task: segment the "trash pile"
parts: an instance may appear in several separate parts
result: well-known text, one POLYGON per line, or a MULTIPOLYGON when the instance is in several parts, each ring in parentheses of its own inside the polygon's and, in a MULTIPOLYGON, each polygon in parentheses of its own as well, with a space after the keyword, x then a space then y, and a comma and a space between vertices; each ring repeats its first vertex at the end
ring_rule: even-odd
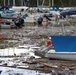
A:
MULTIPOLYGON (((1 72, 1 75, 9 75, 11 73, 13 75, 18 75, 19 72, 19 74, 20 75, 31 75, 28 71, 28 73, 25 72, 25 70, 27 71, 32 70, 29 72, 34 73, 36 73, 32 75, 36 75, 38 74, 43 75, 50 75, 50 74, 54 75, 58 74, 59 75, 63 75, 76 74, 76 65, 75 61, 68 61, 58 60, 54 60, 46 58, 41 58, 37 56, 34 54, 35 48, 32 47, 42 47, 43 45, 45 46, 49 36, 56 34, 60 34, 61 29, 58 27, 47 27, 43 28, 45 27, 31 26, 25 26, 21 29, 1 29, 1 31, 0 29, 1 33, 5 32, 7 37, 8 32, 10 36, 11 32, 13 34, 11 39, 13 39, 18 42, 17 46, 16 43, 14 47, 16 47, 26 44, 32 45, 34 46, 26 49, 24 47, 25 51, 25 54, 24 52, 17 57, 18 56, 8 57, 11 58, 7 60, 6 61, 7 57, 0 57, 0 64, 1 68, 0 68, 2 71, 3 66, 5 69, 3 69, 3 72, 1 72), (16 70, 18 71, 16 72, 14 71, 13 68, 16 70), (12 69, 7 69, 6 70, 6 66, 7 68, 11 68, 12 69), (19 69, 21 70, 20 73, 21 72, 20 74, 18 68, 19 69)), ((68 27, 65 28, 68 29, 68 27)), ((22 49, 21 47, 20 51, 22 49)), ((74 28, 76 28, 75 26, 74 28)), ((74 33, 76 33, 75 31, 74 33)), ((11 41, 10 39, 9 41, 11 41)), ((17 52, 19 52, 18 50, 17 52)), ((70 30, 70 27, 69 28, 70 30)))

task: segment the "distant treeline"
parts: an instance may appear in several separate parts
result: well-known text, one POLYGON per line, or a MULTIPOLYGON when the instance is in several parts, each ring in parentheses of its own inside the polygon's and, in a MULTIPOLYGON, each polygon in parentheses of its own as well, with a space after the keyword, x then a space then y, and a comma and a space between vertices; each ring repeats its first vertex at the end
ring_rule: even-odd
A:
MULTIPOLYGON (((54 6, 57 7, 75 7, 76 5, 76 0, 54 0, 54 6)), ((32 7, 36 7, 37 5, 37 0, 25 0, 26 4, 26 6, 32 7)), ((17 7, 18 6, 22 5, 21 1, 23 0, 15 0, 16 2, 17 7)), ((50 6, 49 5, 49 0, 45 0, 44 5, 50 6)), ((1 0, 0 1, 0 6, 3 6, 4 4, 4 0, 1 0)), ((44 0, 38 0, 39 4, 39 6, 42 5, 42 1, 44 0)), ((13 0, 9 0, 10 1, 10 5, 13 5, 13 0)), ((8 0, 5 0, 6 1, 6 7, 8 4, 8 0)), ((51 7, 52 0, 50 0, 50 5, 51 7)))

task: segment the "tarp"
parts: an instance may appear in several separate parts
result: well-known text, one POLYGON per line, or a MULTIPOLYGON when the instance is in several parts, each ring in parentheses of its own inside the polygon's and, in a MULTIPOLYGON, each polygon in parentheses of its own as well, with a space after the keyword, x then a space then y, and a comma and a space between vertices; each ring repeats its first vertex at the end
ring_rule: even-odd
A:
POLYGON ((57 8, 53 6, 50 8, 50 11, 57 11, 57 8))
POLYGON ((73 9, 68 9, 61 12, 60 11, 60 15, 64 16, 69 15, 76 15, 76 8, 71 8, 73 9))
POLYGON ((76 52, 76 36, 51 36, 51 39, 56 52, 76 52))

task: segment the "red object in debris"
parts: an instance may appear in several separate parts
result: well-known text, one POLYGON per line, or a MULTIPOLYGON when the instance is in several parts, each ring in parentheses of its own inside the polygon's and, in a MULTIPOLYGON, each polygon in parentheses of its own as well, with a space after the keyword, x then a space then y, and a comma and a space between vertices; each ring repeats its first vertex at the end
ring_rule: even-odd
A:
POLYGON ((2 19, 0 17, 0 23, 2 23, 2 19))
POLYGON ((47 45, 52 45, 52 41, 51 40, 47 40, 46 46, 47 45))
POLYGON ((2 39, 3 35, 1 33, 0 35, 0 39, 2 39))
POLYGON ((46 17, 44 17, 43 20, 45 23, 47 21, 46 17))

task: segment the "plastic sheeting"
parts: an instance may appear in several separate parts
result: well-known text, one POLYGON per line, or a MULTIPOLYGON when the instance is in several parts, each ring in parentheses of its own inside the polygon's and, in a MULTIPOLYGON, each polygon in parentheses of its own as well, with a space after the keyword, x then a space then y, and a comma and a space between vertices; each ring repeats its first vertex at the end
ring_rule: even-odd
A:
POLYGON ((54 46, 56 52, 76 52, 76 36, 51 36, 52 40, 52 42, 54 46))
POLYGON ((76 15, 76 8, 72 8, 74 9, 68 9, 64 11, 60 12, 60 15, 64 16, 69 15, 76 15))

